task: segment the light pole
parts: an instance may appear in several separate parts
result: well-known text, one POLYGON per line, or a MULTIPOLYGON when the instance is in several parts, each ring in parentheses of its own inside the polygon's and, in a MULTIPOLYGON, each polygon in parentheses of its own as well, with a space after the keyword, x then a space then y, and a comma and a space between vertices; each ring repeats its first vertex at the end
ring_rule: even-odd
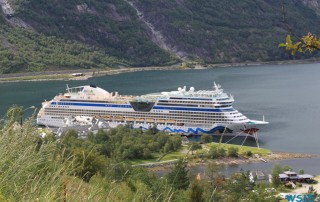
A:
POLYGON ((31 109, 35 109, 35 106, 31 106, 25 109, 20 111, 20 124, 22 127, 23 121, 23 114, 26 110, 31 109))

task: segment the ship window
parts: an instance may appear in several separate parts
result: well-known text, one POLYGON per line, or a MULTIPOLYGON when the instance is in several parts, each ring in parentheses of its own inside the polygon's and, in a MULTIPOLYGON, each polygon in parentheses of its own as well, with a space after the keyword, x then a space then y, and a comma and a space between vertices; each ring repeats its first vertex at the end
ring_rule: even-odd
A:
POLYGON ((155 103, 153 102, 130 102, 130 103, 132 107, 135 111, 145 112, 149 112, 151 110, 155 103))

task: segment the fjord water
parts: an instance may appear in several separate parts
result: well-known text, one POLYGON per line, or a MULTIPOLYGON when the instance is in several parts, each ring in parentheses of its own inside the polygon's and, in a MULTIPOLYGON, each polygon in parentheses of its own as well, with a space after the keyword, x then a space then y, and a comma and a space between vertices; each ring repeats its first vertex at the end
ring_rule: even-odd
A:
MULTIPOLYGON (((70 86, 85 85, 93 83, 109 91, 117 91, 121 94, 128 94, 137 95, 154 92, 174 90, 178 87, 182 87, 186 85, 188 90, 191 85, 198 89, 211 89, 214 81, 222 85, 222 88, 228 93, 233 95, 235 99, 234 107, 249 118, 253 119, 262 120, 263 115, 270 124, 261 130, 259 134, 259 138, 260 146, 278 151, 313 153, 320 153, 320 137, 319 133, 320 123, 320 64, 300 64, 296 65, 269 65, 192 70, 170 71, 151 71, 128 73, 94 78, 82 81, 50 81, 7 83, 0 83, 0 117, 2 117, 9 106, 13 104, 23 105, 25 108, 34 105, 39 109, 42 101, 52 99, 56 94, 64 92, 67 84, 70 86)), ((33 110, 29 110, 24 113, 27 115, 33 110)))

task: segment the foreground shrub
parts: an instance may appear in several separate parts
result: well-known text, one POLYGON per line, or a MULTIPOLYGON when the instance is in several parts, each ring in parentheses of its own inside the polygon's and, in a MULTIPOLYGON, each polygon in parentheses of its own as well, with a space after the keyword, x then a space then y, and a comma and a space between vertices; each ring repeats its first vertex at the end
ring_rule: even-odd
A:
POLYGON ((229 149, 228 147, 228 156, 231 157, 238 158, 239 154, 238 156, 238 151, 239 149, 234 147, 230 147, 229 149))

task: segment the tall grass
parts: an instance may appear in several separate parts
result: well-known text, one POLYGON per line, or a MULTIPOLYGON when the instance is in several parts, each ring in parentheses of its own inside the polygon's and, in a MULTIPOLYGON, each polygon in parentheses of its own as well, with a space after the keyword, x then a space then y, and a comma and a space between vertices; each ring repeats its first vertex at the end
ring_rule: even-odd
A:
POLYGON ((15 123, 6 122, 0 132, 0 195, 9 201, 46 201, 63 200, 64 187, 61 178, 61 176, 68 174, 73 168, 66 163, 65 163, 56 156, 56 146, 55 142, 46 142, 40 146, 37 142, 39 139, 36 129, 31 126, 31 121, 28 121, 21 127, 15 123))
MULTIPOLYGON (((171 187, 166 184, 159 181, 159 190, 152 190, 157 188, 152 188, 147 185, 137 178, 129 182, 123 179, 131 174, 129 170, 126 172, 121 180, 115 180, 108 176, 103 176, 98 174, 92 177, 88 183, 79 178, 74 176, 75 171, 79 165, 76 164, 73 155, 67 160, 61 152, 56 141, 52 140, 48 140, 40 138, 38 129, 32 125, 32 119, 28 120, 21 126, 15 122, 9 117, 0 127, 0 201, 99 201, 170 201, 174 193, 171 187)), ((110 166, 106 165, 106 169, 111 169, 110 166)))

